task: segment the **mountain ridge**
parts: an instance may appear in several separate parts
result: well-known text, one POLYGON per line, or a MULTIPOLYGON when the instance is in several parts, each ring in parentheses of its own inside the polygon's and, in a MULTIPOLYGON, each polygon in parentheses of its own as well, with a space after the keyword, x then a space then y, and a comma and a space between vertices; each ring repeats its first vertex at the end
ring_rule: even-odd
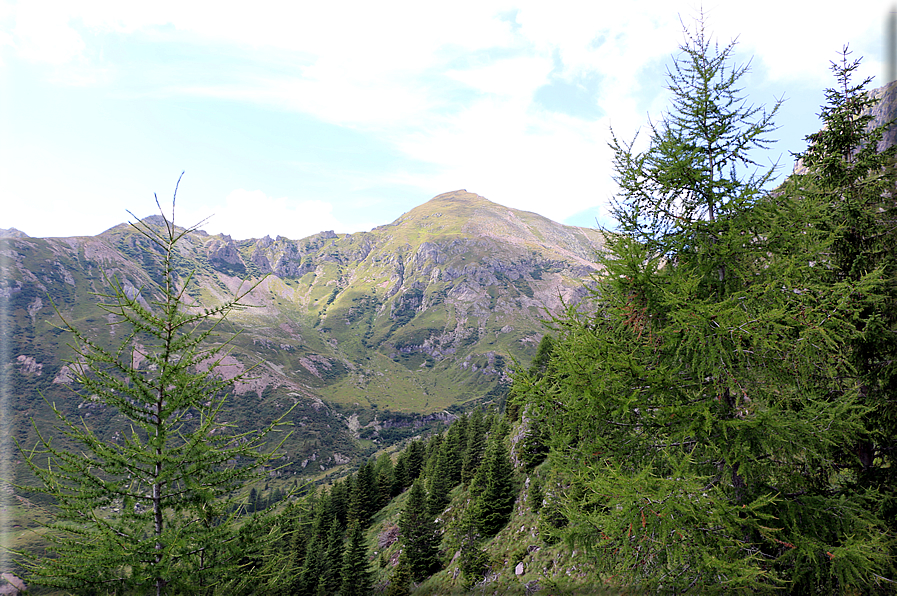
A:
MULTIPOLYGON (((234 385, 230 417, 241 424, 260 425, 293 402, 298 404, 294 421, 301 433, 285 446, 291 463, 284 473, 305 473, 310 460, 321 473, 398 440, 421 424, 436 424, 472 404, 503 399, 513 361, 528 363, 541 337, 544 317, 583 297, 598 266, 592 256, 601 248, 601 232, 557 223, 534 213, 508 208, 462 189, 441 194, 371 231, 343 235, 328 230, 297 240, 280 236, 243 240, 199 230, 184 235, 174 264, 181 280, 196 272, 185 291, 200 307, 212 307, 248 283, 260 282, 244 301, 252 307, 231 317, 231 329, 239 331, 223 371, 232 376, 258 363, 251 380, 234 385)), ((56 328, 53 302, 64 317, 99 341, 112 345, 124 333, 97 308, 94 293, 108 289, 107 278, 119 277, 125 292, 138 292, 151 305, 153 281, 160 281, 158 249, 126 223, 92 236, 57 238, 10 238, 4 247, 11 266, 0 293, 10 299, 15 409, 20 422, 42 410, 38 390, 62 404, 64 411, 115 422, 98 408, 63 390, 68 385, 65 360, 73 355, 56 328)), ((142 219, 150 227, 163 224, 161 215, 142 219)))

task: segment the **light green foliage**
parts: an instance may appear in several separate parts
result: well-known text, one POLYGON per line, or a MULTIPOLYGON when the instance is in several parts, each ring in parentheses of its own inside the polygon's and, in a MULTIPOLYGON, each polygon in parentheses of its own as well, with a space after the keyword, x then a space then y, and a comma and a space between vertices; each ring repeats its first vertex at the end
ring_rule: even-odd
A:
POLYGON ((763 145, 772 127, 772 114, 745 105, 737 86, 747 70, 730 66, 733 46, 715 47, 699 25, 689 33, 668 79, 674 106, 652 130, 650 147, 641 154, 614 139, 615 165, 621 190, 614 209, 620 233, 608 234, 605 276, 594 295, 591 314, 572 309, 552 322, 555 339, 548 362, 540 370, 517 375, 515 393, 524 396, 549 432, 552 461, 561 474, 564 533, 570 542, 593 553, 598 564, 622 584, 650 591, 723 590, 749 592, 793 585, 800 590, 840 591, 873 586, 887 566, 887 534, 869 495, 845 488, 839 473, 839 450, 862 434, 864 412, 855 384, 842 373, 850 368, 843 340, 849 336, 850 297, 873 287, 871 278, 829 284, 825 257, 830 239, 824 228, 824 203, 809 196, 798 199, 787 193, 763 194, 770 172, 749 175, 749 148, 763 145))
POLYGON ((208 593, 240 572, 240 558, 267 543, 263 533, 255 536, 256 542, 240 540, 235 524, 239 509, 234 492, 260 476, 276 451, 261 452, 279 421, 258 431, 240 433, 219 419, 226 393, 234 381, 220 379, 216 366, 226 354, 226 343, 208 348, 227 315, 241 308, 242 293, 212 309, 201 309, 185 293, 191 278, 175 271, 177 244, 192 231, 176 228, 171 220, 163 218, 161 226, 142 222, 134 225, 158 258, 158 282, 134 292, 127 291, 118 279, 110 279, 101 305, 114 323, 130 330, 117 349, 107 349, 64 319, 63 326, 74 337, 76 390, 79 399, 112 408, 130 424, 130 430, 113 441, 102 441, 85 421, 72 421, 53 405, 60 431, 76 448, 64 449, 38 431, 39 444, 25 454, 28 464, 43 486, 27 488, 50 496, 55 502, 55 520, 49 525, 50 557, 25 557, 31 583, 80 592, 117 593, 131 591, 162 593, 208 593))

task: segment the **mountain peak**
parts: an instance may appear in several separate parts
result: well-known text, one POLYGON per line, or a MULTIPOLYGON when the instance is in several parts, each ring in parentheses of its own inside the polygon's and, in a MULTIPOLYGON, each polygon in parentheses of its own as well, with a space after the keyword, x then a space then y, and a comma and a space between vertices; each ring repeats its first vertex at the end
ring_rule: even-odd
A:
POLYGON ((0 228, 0 238, 25 238, 29 237, 27 234, 13 227, 8 229, 4 229, 0 228))

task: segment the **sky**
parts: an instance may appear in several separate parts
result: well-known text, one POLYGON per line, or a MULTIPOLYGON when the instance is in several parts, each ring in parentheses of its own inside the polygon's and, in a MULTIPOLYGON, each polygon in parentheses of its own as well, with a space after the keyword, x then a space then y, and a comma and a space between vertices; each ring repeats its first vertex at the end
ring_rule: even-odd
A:
POLYGON ((561 0, 525 2, 498 0, 439 2, 173 2, 0 0, 0 228, 16 228, 37 237, 94 235, 120 223, 157 212, 154 193, 168 213, 178 176, 185 171, 177 195, 176 222, 188 226, 210 217, 199 227, 237 239, 284 236, 295 240, 323 230, 354 234, 390 222, 438 194, 464 188, 508 207, 531 211, 564 223, 591 227, 612 224, 606 205, 615 192, 610 130, 628 142, 670 108, 665 74, 703 9, 706 32, 723 46, 737 39, 733 65, 751 63, 742 85, 748 104, 770 108, 782 97, 772 149, 752 156, 762 164, 779 163, 778 181, 793 169, 792 153, 806 149, 804 137, 818 129, 825 88, 836 85, 829 66, 846 43, 862 63, 858 77, 874 77, 872 87, 883 85, 886 19, 892 2, 857 0, 828 11, 821 2, 793 1, 714 2, 561 0))

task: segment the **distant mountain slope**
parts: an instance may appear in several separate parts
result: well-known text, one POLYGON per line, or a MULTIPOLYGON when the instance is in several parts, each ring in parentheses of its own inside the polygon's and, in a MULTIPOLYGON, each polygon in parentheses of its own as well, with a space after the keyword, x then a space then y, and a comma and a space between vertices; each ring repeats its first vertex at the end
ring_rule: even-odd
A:
MULTIPOLYGON (((290 472, 323 471, 409 433, 417 426, 442 417, 444 409, 468 402, 500 399, 513 358, 528 363, 542 334, 545 314, 582 297, 597 266, 594 257, 602 242, 597 231, 559 224, 533 213, 507 208, 462 190, 440 195, 387 224, 357 235, 323 232, 297 241, 281 237, 235 241, 227 235, 189 234, 180 246, 179 272, 197 271, 187 291, 201 306, 212 307, 247 281, 264 279, 245 301, 254 307, 233 316, 231 329, 240 332, 228 362, 234 374, 258 362, 251 381, 237 384, 230 417, 241 424, 259 425, 296 400, 296 432, 287 445, 290 472)), ((96 403, 80 403, 65 388, 69 378, 61 360, 71 356, 66 337, 57 330, 51 299, 69 321, 101 341, 113 343, 125 331, 109 324, 92 293, 106 288, 105 276, 117 275, 131 292, 159 279, 158 252, 126 223, 93 237, 7 239, 11 272, 0 291, 11 300, 14 404, 23 434, 27 417, 44 418, 46 408, 36 390, 63 404, 65 409, 115 425, 96 403)), ((161 216, 144 220, 160 226, 161 216)))

